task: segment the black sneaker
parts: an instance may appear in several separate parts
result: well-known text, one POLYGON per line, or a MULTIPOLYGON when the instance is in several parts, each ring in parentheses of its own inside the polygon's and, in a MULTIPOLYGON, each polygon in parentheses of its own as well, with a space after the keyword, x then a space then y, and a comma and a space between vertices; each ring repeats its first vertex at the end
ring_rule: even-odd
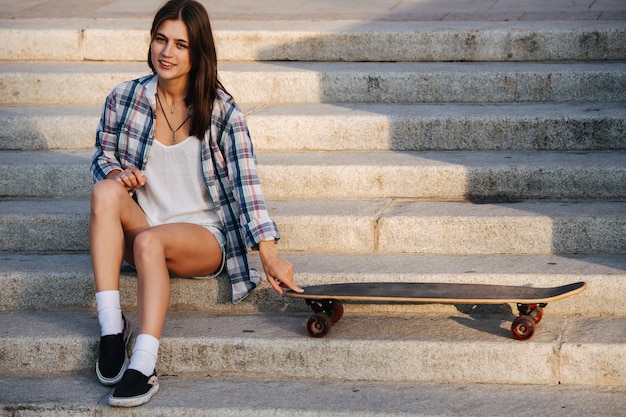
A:
POLYGON ((124 327, 122 333, 111 335, 102 336, 100 340, 99 357, 96 363, 96 373, 100 382, 104 385, 114 385, 120 382, 129 364, 129 359, 127 353, 127 347, 132 333, 130 323, 122 313, 122 318, 124 322, 124 327))
POLYGON ((121 382, 115 389, 109 399, 109 405, 121 407, 133 407, 141 405, 148 402, 159 389, 159 385, 156 371, 150 376, 146 376, 134 369, 128 369, 124 374, 121 382))

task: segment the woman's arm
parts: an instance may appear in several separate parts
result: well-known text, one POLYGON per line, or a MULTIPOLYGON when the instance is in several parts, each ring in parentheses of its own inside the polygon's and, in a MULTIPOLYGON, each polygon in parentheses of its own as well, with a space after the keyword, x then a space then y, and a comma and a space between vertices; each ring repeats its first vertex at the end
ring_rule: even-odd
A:
POLYGON ((100 121, 96 131, 96 138, 92 156, 91 172, 93 177, 94 182, 107 178, 114 172, 123 171, 116 154, 118 137, 117 126, 117 119, 115 94, 113 91, 107 98, 103 106, 100 121))
POLYGON ((284 287, 300 292, 304 291, 294 283, 294 274, 293 265, 279 255, 275 243, 279 236, 278 230, 274 222, 269 216, 258 176, 253 146, 243 114, 236 107, 232 112, 226 131, 227 137, 224 143, 224 154, 227 159, 229 181, 240 212, 240 221, 248 247, 258 247, 265 274, 269 282, 276 292, 282 295, 284 287))
POLYGON ((293 265, 279 255, 274 240, 268 241, 261 241, 258 246, 261 260, 263 265, 264 271, 270 284, 278 294, 283 294, 282 288, 285 287, 297 292, 305 291, 294 283, 294 274, 293 265))

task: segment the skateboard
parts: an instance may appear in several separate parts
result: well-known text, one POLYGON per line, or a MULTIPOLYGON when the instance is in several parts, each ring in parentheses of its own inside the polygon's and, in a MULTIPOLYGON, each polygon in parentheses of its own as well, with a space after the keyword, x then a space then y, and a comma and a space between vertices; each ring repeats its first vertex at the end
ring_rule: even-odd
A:
POLYGON ((314 313, 307 323, 307 330, 312 337, 323 338, 329 331, 332 324, 338 322, 343 315, 344 309, 342 302, 347 301, 370 303, 378 302, 389 303, 428 303, 451 304, 497 304, 516 303, 519 315, 513 322, 511 328, 512 336, 518 340, 526 340, 532 337, 536 326, 543 318, 543 309, 551 302, 578 294, 586 289, 586 282, 579 282, 556 287, 545 288, 478 284, 438 283, 418 283, 379 282, 375 283, 342 283, 304 287, 304 293, 298 293, 290 290, 285 292, 286 296, 305 300, 314 313))

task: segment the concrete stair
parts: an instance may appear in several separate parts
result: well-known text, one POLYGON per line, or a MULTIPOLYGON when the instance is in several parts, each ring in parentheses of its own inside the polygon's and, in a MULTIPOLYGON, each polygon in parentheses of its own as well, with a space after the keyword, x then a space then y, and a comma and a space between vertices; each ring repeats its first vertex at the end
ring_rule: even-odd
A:
MULTIPOLYGON (((623 100, 626 81, 626 62, 577 62, 573 63, 551 62, 455 62, 451 63, 425 62, 321 62, 229 61, 220 66, 220 76, 230 93, 243 103, 284 104, 321 103, 394 103, 398 104, 459 102, 464 103, 559 102, 614 102, 623 100)), ((67 104, 88 105, 98 104, 110 91, 110 86, 147 73, 148 69, 146 63, 78 62, 49 62, 15 63, 7 62, 1 68, 0 105, 63 105, 67 104)))
MULTIPOLYGON (((313 417, 321 415, 346 416, 352 415, 390 417, 405 416, 420 417, 470 413, 485 416, 501 416, 524 415, 531 397, 532 408, 556 417, 572 416, 572 410, 583 410, 588 415, 613 417, 625 407, 624 397, 616 388, 582 388, 578 386, 526 386, 463 384, 403 383, 356 381, 274 379, 270 377, 226 377, 187 375, 187 376, 162 376, 160 392, 148 404, 131 412, 136 416, 164 415, 206 416, 208 407, 213 415, 252 417, 266 417, 282 416, 313 417)), ((8 397, 5 408, 8 414, 14 412, 23 415, 83 415, 120 416, 129 414, 129 410, 121 410, 102 405, 110 392, 107 388, 93 383, 93 377, 81 375, 71 376, 61 375, 54 378, 7 377, 0 379, 0 387, 8 397), (32 392, 33 405, 27 409, 14 400, 24 392, 32 392), (53 394, 60 385, 67 388, 62 407, 49 398, 59 398, 53 394)))
MULTIPOLYGON (((261 151, 402 151, 501 150, 524 151, 551 150, 555 151, 618 150, 625 148, 626 140, 623 135, 625 113, 623 103, 507 103, 478 105, 466 104, 366 104, 332 105, 328 104, 260 105, 241 105, 247 114, 248 125, 255 138, 255 147, 261 151), (294 141, 292 135, 306 128, 307 135, 300 135, 294 141)), ((3 128, 0 134, 2 150, 82 150, 93 146, 92 126, 97 125, 101 106, 0 106, 0 118, 3 128), (66 134, 67 126, 71 126, 75 134, 70 137, 66 134)))
MULTIPOLYGON (((626 20, 537 22, 217 21, 213 24, 221 56, 220 76, 246 113, 256 147, 265 194, 283 236, 279 247, 294 264, 300 285, 361 281, 452 282, 547 286, 586 280, 590 286, 584 293, 549 305, 533 339, 524 343, 510 339, 509 330, 515 306, 373 305, 348 304, 344 319, 322 340, 309 338, 304 327, 309 314, 304 302, 276 296, 266 282, 240 305, 230 305, 226 277, 208 281, 173 278, 171 307, 158 365, 163 391, 137 413, 164 415, 533 415, 620 415, 626 413, 625 303, 626 283, 626 20)), ((145 74, 146 31, 150 22, 140 19, 0 20, 0 34, 5 44, 0 55, 0 415, 117 415, 120 411, 105 407, 108 391, 92 377, 99 336, 87 239, 90 149, 104 96, 119 82, 145 74)), ((122 268, 122 303, 136 327, 134 271, 122 268)))

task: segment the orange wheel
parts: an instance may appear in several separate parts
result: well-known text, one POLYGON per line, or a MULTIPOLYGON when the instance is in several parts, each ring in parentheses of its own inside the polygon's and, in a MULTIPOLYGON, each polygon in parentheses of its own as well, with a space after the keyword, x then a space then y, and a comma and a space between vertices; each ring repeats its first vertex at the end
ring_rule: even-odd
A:
POLYGON ((536 324, 540 324, 538 323, 542 320, 543 314, 543 310, 539 310, 537 313, 537 314, 534 319, 535 323, 536 324))
POLYGON ((331 325, 331 321, 329 317, 324 313, 316 313, 308 320, 307 325, 307 329, 310 335, 314 337, 319 338, 323 337, 327 334, 330 329, 331 325))
POLYGON ((513 337, 518 340, 526 340, 531 338, 534 333, 535 327, 535 320, 528 316, 522 315, 514 320, 512 325, 511 330, 513 337))

